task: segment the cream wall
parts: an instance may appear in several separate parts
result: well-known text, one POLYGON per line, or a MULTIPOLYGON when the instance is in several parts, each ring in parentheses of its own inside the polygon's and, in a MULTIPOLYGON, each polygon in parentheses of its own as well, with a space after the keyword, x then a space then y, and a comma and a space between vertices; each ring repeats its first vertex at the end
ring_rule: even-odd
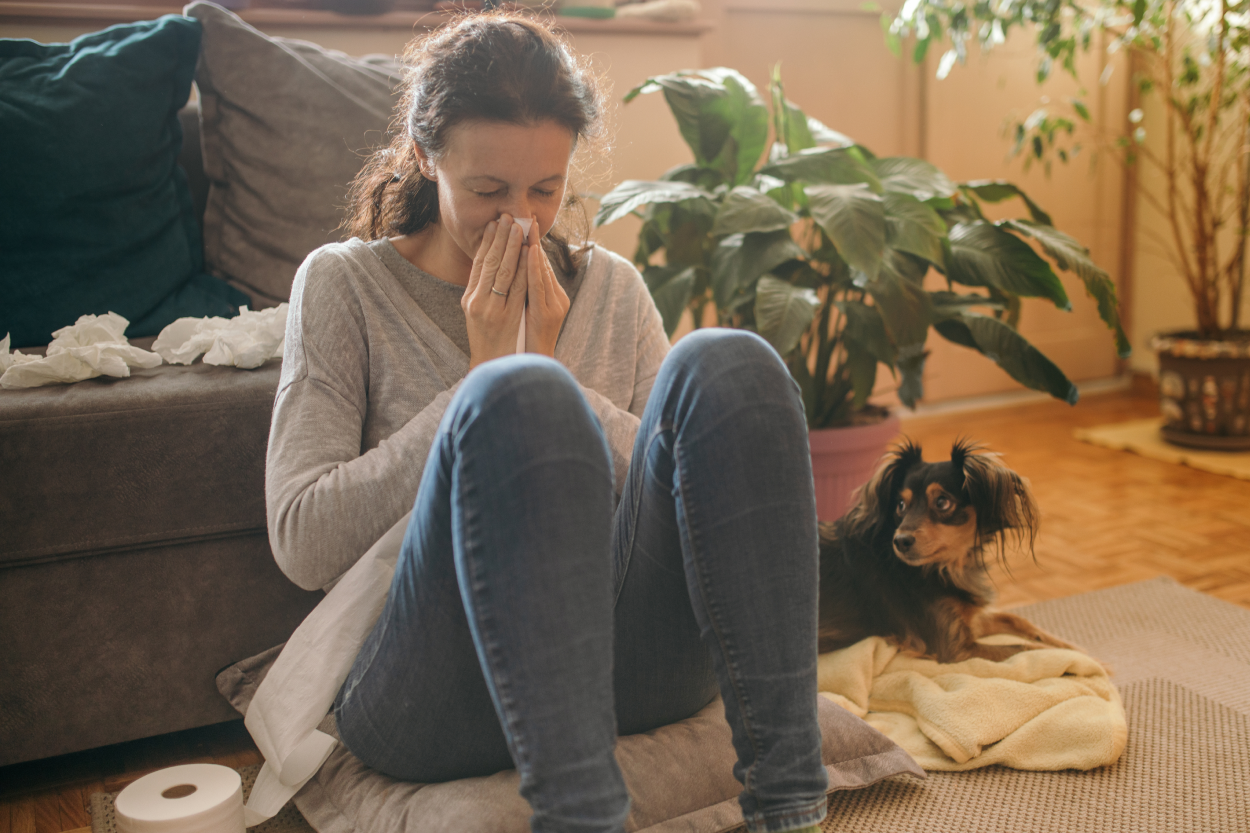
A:
MULTIPOLYGON (((999 48, 989 59, 974 58, 941 83, 932 78, 933 65, 919 68, 893 56, 885 47, 877 14, 863 11, 861 0, 703 0, 704 16, 711 25, 707 34, 678 36, 573 32, 573 46, 589 54, 612 88, 615 141, 609 156, 593 160, 581 189, 601 193, 625 178, 650 179, 691 158, 660 95, 645 95, 624 107, 620 96, 649 75, 702 66, 728 65, 741 70, 764 91, 772 65, 780 62, 788 96, 815 117, 871 148, 878 155, 908 154, 926 157, 957 179, 1009 178, 1018 183, 1054 215, 1056 224, 1090 247, 1096 260, 1122 281, 1122 173, 1114 165, 1100 164, 1092 173, 1087 160, 1056 168, 1048 179, 1039 168, 1023 175, 1018 162, 1007 160, 1008 144, 1002 133, 1003 118, 1013 107, 1028 112, 1043 91, 1057 99, 1071 91, 1059 82, 1040 92, 1032 82, 1033 54, 1027 43, 999 48)), ((1079 284, 1064 279, 1076 311, 1065 315, 1039 302, 1026 304, 1023 331, 1075 380, 1102 379, 1119 372, 1110 340, 1079 284)), ((926 402, 1020 389, 1013 381, 984 358, 930 334, 926 402)), ((268 34, 306 39, 352 54, 399 52, 409 36, 407 31, 285 26, 264 26, 268 34)), ((1096 89, 1091 101, 1096 118, 1115 123, 1126 113, 1125 72, 1108 87, 1096 89)), ((0 36, 65 41, 98 25, 6 25, 0 21, 0 36)), ((630 217, 596 232, 597 240, 627 256, 632 253, 638 223, 630 217)), ((1138 328, 1152 316, 1149 305, 1139 310, 1138 328)), ((1087 68, 1097 77, 1097 59, 1087 68)))

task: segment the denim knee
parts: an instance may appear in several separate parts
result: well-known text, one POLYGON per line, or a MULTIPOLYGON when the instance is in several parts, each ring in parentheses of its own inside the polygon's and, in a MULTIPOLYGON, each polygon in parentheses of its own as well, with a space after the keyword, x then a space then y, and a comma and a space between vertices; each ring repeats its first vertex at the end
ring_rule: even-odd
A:
POLYGON ((451 446, 464 453, 471 448, 474 455, 485 454, 501 463, 510 460, 519 463, 538 458, 555 450, 599 464, 601 460, 611 478, 611 457, 599 421, 572 374, 559 361, 529 352, 490 361, 475 368, 462 382, 444 417, 451 446))
POLYGON ((741 396, 744 391, 755 397, 784 397, 798 402, 798 387, 778 353, 763 338, 752 332, 727 328, 702 328, 680 339, 670 352, 666 365, 680 375, 679 390, 696 383, 701 397, 720 391, 732 396, 741 396))
POLYGON ((452 415, 452 433, 459 440, 472 425, 487 423, 486 431, 496 436, 508 435, 535 438, 548 432, 585 434, 601 445, 602 437, 597 418, 582 395, 577 381, 563 365, 551 358, 528 353, 500 358, 483 364, 466 376, 449 409, 452 415))

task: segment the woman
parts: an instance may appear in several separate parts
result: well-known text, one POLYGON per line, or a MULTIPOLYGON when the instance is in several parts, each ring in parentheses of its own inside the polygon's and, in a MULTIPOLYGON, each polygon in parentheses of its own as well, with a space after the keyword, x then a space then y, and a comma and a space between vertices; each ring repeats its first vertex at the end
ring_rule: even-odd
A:
POLYGON ((551 33, 527 17, 496 13, 466 18, 413 46, 397 140, 373 157, 353 187, 352 240, 315 251, 301 267, 293 287, 284 366, 272 424, 266 483, 271 543, 282 570, 307 589, 332 584, 389 528, 411 511, 389 596, 334 702, 338 730, 346 746, 368 765, 402 780, 441 781, 517 767, 535 831, 621 831, 629 800, 613 754, 615 737, 683 720, 722 693, 738 759, 742 806, 751 831, 807 830, 825 815, 825 780, 816 715, 816 527, 806 433, 798 392, 775 353, 753 334, 702 330, 669 349, 659 316, 636 269, 599 247, 573 250, 558 231, 571 155, 599 131, 601 102, 592 76, 551 33))

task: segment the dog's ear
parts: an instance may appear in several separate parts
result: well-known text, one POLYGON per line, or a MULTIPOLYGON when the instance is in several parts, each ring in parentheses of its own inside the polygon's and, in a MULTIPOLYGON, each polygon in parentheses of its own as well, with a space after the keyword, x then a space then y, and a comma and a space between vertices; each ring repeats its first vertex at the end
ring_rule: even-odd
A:
POLYGON ((882 457, 871 479, 852 493, 852 506, 845 515, 852 534, 866 538, 873 538, 879 531, 888 530, 892 533, 895 521, 894 517, 893 500, 901 486, 907 471, 922 460, 921 447, 906 437, 901 444, 882 457))
POLYGON ((977 514, 978 537, 985 543, 994 538, 998 539, 1000 553, 1007 536, 1012 537, 1017 545, 1032 553, 1038 530, 1040 511, 1027 481, 1014 472, 999 463, 995 457, 982 452, 980 447, 960 441, 952 452, 952 462, 958 459, 965 478, 964 489, 977 514))

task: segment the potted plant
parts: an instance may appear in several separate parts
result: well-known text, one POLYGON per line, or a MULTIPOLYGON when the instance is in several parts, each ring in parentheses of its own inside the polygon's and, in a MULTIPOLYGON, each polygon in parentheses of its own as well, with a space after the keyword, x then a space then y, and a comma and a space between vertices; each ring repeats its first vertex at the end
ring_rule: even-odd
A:
POLYGON ((650 181, 624 181, 601 199, 596 226, 634 214, 643 220, 633 260, 641 270, 671 337, 687 310, 697 327, 707 321, 757 332, 780 352, 800 387, 812 440, 822 519, 836 519, 849 488, 862 483, 898 426, 869 401, 881 364, 894 376, 900 401, 910 408, 922 397, 926 339, 932 327, 944 338, 988 356, 1020 383, 1075 404, 1077 389, 1059 368, 1016 331, 1023 298, 1037 298, 1070 310, 1066 289, 1032 242, 1056 265, 1077 275, 1094 297, 1124 356, 1129 346, 1119 324, 1114 285, 1079 243, 1053 226, 1049 216, 1016 186, 1000 181, 953 183, 937 167, 914 157, 881 157, 811 118, 787 100, 776 70, 770 82, 771 111, 746 77, 728 68, 681 72, 649 78, 624 98, 661 91, 695 160, 650 181), (822 480, 822 448, 854 433, 843 428, 875 425, 859 464, 840 484, 822 480), (1028 216, 993 223, 982 214, 982 203, 1019 198, 1028 216), (925 286, 931 269, 942 279, 925 286))
MULTIPOLYGON (((885 17, 890 45, 897 51, 902 37, 914 35, 913 57, 919 62, 934 43, 949 43, 937 69, 940 78, 965 57, 967 42, 975 37, 986 50, 1003 41, 1015 26, 1032 29, 1039 51, 1039 83, 1056 63, 1077 78, 1077 51, 1090 49, 1095 30, 1106 35, 1109 51, 1127 50, 1138 95, 1158 102, 1162 122, 1149 143, 1141 109, 1133 109, 1121 135, 1098 137, 1127 163, 1149 165, 1161 176, 1162 190, 1137 183, 1142 201, 1160 213, 1168 225, 1171 261, 1192 297, 1195 330, 1157 335, 1151 345, 1159 352, 1163 437, 1175 443, 1211 448, 1250 449, 1250 331, 1242 328, 1240 317, 1246 283, 1246 247, 1250 224, 1250 98, 1250 17, 1245 4, 1218 0, 1108 0, 1027 0, 969 5, 945 0, 909 0, 895 18, 885 17)), ((1041 108, 1015 127, 1016 144, 1035 159, 1067 153, 1061 142, 1091 117, 1078 97, 1070 101, 1071 117, 1041 108)))

